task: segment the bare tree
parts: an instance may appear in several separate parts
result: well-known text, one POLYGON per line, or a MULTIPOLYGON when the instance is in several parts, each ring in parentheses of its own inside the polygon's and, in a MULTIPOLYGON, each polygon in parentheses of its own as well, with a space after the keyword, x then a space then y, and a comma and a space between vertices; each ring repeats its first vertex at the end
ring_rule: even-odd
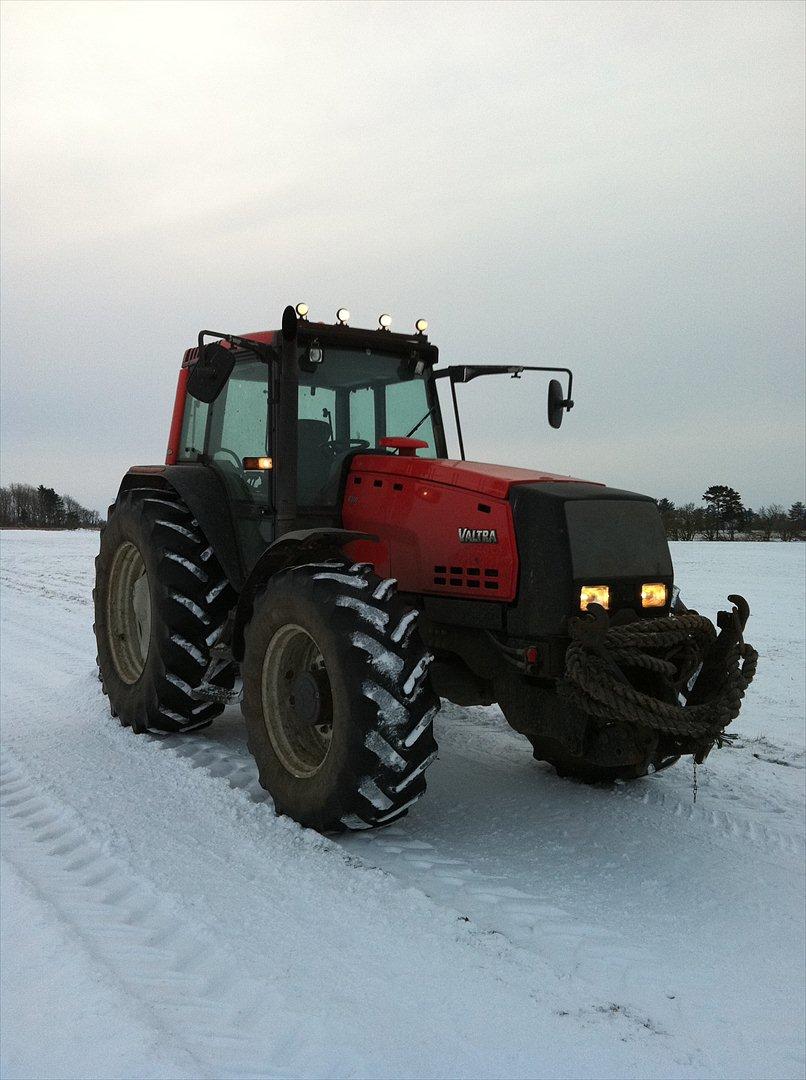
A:
POLYGON ((0 526, 30 528, 98 528, 101 516, 95 511, 86 509, 69 496, 62 497, 52 488, 40 485, 36 488, 31 485, 14 483, 0 489, 0 526))

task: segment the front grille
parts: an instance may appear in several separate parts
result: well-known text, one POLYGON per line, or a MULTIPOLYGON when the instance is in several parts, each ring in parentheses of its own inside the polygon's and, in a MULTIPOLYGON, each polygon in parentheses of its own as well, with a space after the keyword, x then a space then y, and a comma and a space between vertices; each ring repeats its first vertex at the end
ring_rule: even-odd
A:
POLYGON ((443 565, 435 565, 434 570, 433 584, 438 586, 474 589, 499 590, 499 570, 494 567, 467 567, 443 565))

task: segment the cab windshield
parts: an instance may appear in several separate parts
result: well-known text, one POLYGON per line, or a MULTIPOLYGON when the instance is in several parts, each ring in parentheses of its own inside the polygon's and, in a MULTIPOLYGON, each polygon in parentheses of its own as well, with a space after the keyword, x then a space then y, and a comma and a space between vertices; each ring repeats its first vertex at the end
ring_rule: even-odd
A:
POLYGON ((345 446, 375 448, 383 436, 405 436, 418 424, 416 437, 428 442, 428 449, 419 451, 422 457, 435 457, 434 432, 426 383, 422 377, 415 375, 411 361, 369 349, 354 350, 324 348, 321 362, 315 364, 303 360, 299 378, 299 420, 317 420, 326 426, 329 440, 340 448, 345 446))
POLYGON ((377 448, 382 437, 389 436, 406 436, 415 429, 413 436, 429 444, 418 452, 421 457, 437 457, 432 408, 428 385, 422 376, 416 374, 411 360, 366 348, 355 350, 325 347, 321 352, 321 362, 311 362, 308 349, 301 358, 298 413, 299 431, 298 498, 300 505, 314 505, 326 501, 345 455, 354 450, 377 448))

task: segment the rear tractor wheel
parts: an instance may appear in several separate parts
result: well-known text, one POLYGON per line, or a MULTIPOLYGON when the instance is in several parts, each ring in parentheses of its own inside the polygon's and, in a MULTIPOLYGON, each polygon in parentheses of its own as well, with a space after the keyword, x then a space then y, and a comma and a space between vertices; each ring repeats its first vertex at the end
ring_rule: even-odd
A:
POLYGON ((415 631, 416 614, 396 596, 394 580, 382 580, 365 565, 337 562, 289 568, 275 575, 255 603, 253 616, 245 631, 243 711, 247 726, 249 747, 257 763, 262 786, 273 796, 276 811, 324 833, 387 825, 403 816, 425 791, 425 770, 437 754, 432 725, 439 703, 428 682, 429 656, 415 631))
POLYGON ((233 663, 218 652, 234 596, 221 567, 187 506, 172 491, 157 489, 133 489, 124 493, 110 510, 96 562, 96 582, 93 594, 99 675, 113 714, 135 732, 186 732, 207 726, 223 709, 227 689, 233 685, 233 663))

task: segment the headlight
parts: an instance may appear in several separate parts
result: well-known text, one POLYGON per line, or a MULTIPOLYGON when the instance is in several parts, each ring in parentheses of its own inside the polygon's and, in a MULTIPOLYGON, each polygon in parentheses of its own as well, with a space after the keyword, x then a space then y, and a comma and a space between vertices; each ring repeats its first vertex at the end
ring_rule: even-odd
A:
POLYGON ((644 583, 641 589, 641 602, 643 608, 660 608, 665 606, 667 602, 668 590, 666 585, 661 583, 644 583))
POLYGON ((609 608, 609 587, 605 585, 593 585, 591 586, 582 586, 580 592, 580 609, 585 612, 591 603, 598 604, 607 611, 609 608))

